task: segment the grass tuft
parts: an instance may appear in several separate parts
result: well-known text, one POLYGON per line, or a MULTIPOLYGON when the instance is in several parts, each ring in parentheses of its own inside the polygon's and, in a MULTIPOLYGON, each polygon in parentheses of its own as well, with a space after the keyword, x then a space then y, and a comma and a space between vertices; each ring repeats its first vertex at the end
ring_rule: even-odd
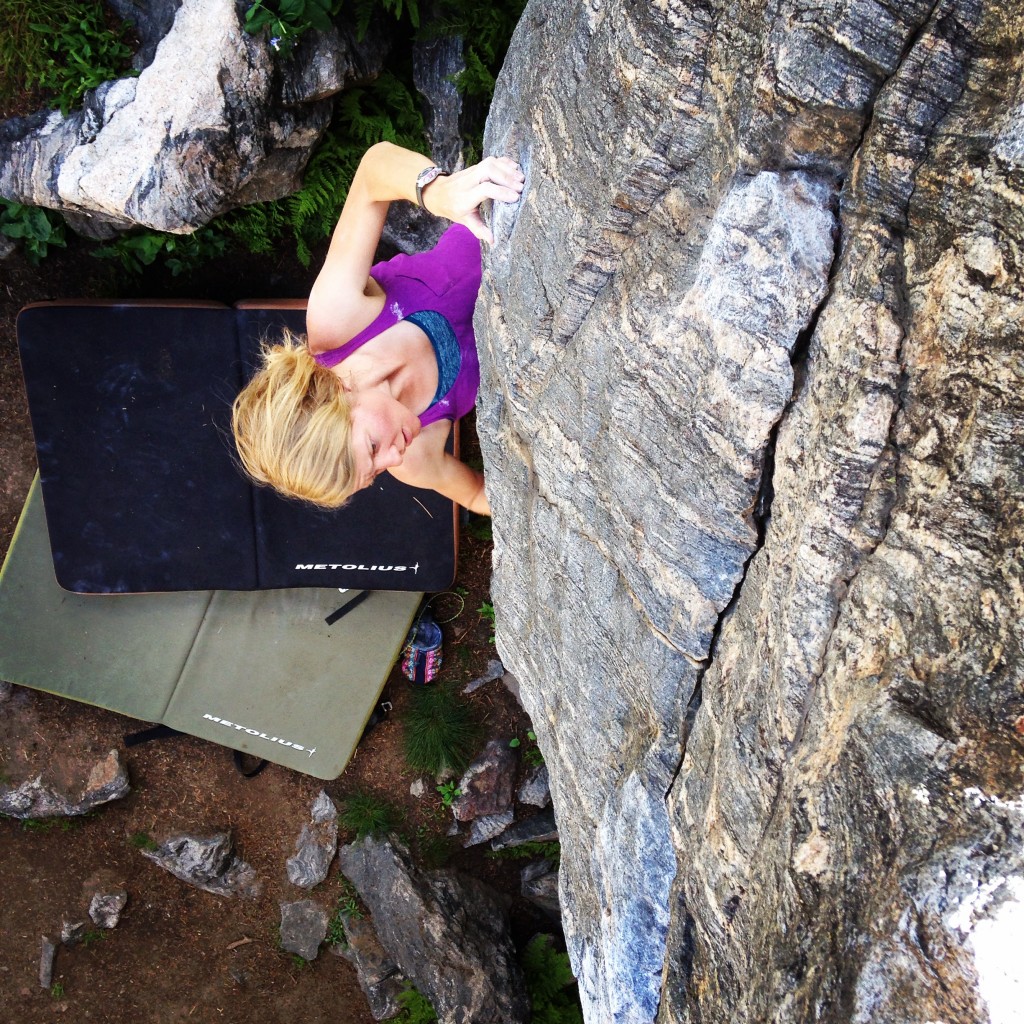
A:
POLYGON ((403 824, 402 812, 394 806, 379 798, 365 792, 357 791, 344 800, 338 818, 343 828, 355 832, 357 840, 369 836, 378 836, 400 830, 403 824))
POLYGON ((446 771, 461 772, 468 764, 476 749, 481 733, 468 703, 447 684, 421 686, 414 691, 412 700, 404 719, 405 753, 408 766, 415 772, 439 776, 446 771))

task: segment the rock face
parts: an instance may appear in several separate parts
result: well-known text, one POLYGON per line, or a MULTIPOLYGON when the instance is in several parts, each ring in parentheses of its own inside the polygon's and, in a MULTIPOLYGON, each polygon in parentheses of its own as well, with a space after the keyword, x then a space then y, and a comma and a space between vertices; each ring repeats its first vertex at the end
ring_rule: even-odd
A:
MULTIPOLYGON (((63 211, 77 231, 95 237, 109 237, 114 231, 138 225, 169 232, 189 232, 241 203, 278 198, 296 190, 310 150, 330 121, 330 96, 347 84, 374 76, 382 64, 383 47, 376 42, 360 48, 344 35, 309 33, 288 60, 278 67, 265 37, 245 34, 234 0, 184 0, 152 4, 154 12, 140 23, 139 75, 107 83, 65 119, 58 111, 0 124, 0 196, 63 211)), ((121 3, 122 13, 133 16, 131 4, 121 3)))
POLYGON ((509 931, 508 917, 491 890, 478 880, 447 870, 425 872, 414 865, 405 849, 391 840, 367 838, 339 850, 339 865, 368 907, 379 942, 400 970, 432 1004, 441 1024, 523 1024, 530 1019, 529 1003, 509 931))
POLYGON ((1005 953, 1024 924, 1022 632, 1024 220, 1024 12, 966 0, 780 4, 556 0, 528 5, 499 81, 485 148, 520 160, 528 185, 518 209, 498 206, 477 321, 483 376, 478 420, 494 517, 497 636, 501 660, 516 676, 546 757, 562 846, 559 891, 572 961, 589 1022, 1011 1021, 1022 967, 1005 953))

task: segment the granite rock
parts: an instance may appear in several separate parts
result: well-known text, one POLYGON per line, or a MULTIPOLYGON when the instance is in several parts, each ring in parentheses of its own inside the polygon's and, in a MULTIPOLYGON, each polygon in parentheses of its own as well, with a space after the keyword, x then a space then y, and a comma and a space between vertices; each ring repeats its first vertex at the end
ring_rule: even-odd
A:
POLYGON ((367 905, 380 943, 402 972, 433 1005, 442 1024, 525 1024, 531 1014, 509 929, 508 918, 495 893, 478 880, 449 870, 425 871, 416 866, 397 840, 368 838, 341 848, 339 855, 340 866, 367 905))
POLYGON ((1020 963, 1006 957, 1024 905, 1024 839, 1018 827, 1022 723, 1024 419, 1024 218, 1024 11, 967 0, 777 4, 558 0, 528 4, 498 82, 484 149, 517 158, 528 179, 518 206, 496 205, 476 325, 483 377, 477 419, 494 518, 494 599, 500 660, 514 674, 546 758, 562 846, 559 885, 567 944, 588 1021, 675 1022, 1013 1020, 1003 995, 1022 983, 1020 963))

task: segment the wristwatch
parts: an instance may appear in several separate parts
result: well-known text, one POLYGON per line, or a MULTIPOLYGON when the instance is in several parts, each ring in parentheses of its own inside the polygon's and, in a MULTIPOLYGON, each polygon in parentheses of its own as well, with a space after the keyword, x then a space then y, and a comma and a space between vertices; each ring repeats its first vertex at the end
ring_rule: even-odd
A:
POLYGON ((421 208, 426 209, 423 199, 423 190, 439 176, 445 176, 449 173, 436 166, 431 165, 420 171, 416 179, 415 186, 417 203, 421 208))

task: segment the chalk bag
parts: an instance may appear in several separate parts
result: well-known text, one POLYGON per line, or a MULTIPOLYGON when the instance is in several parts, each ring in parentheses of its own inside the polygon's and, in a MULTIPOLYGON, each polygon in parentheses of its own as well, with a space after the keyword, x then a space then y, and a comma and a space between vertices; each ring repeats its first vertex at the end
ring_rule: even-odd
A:
POLYGON ((425 684, 432 682, 439 674, 442 666, 442 648, 443 636, 441 628, 429 612, 425 609, 411 629, 403 649, 402 658, 402 672, 412 683, 425 684))

